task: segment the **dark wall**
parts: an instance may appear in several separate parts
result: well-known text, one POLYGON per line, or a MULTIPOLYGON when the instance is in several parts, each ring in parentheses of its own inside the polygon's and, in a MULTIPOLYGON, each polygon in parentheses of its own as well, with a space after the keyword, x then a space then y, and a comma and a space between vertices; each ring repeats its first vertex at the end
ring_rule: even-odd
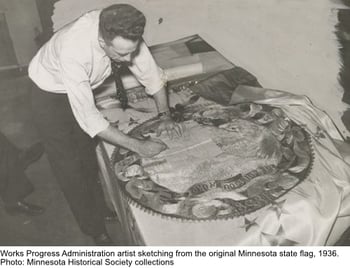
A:
POLYGON ((52 36, 53 32, 53 23, 51 18, 52 18, 54 7, 55 2, 60 1, 58 0, 36 0, 36 2, 41 22, 43 30, 42 33, 38 34, 36 41, 38 45, 39 46, 40 46, 44 43, 52 36))
POLYGON ((6 19, 6 17, 4 13, 0 13, 0 67, 4 67, 8 66, 17 65, 18 63, 15 53, 12 40, 9 32, 8 25, 6 19))

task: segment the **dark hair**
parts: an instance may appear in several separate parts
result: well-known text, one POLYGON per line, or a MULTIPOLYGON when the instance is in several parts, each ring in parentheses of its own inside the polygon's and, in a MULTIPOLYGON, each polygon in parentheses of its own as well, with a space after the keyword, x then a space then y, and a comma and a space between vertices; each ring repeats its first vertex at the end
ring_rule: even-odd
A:
POLYGON ((143 34, 146 21, 144 14, 137 9, 130 5, 126 4, 116 4, 108 7, 102 10, 99 17, 99 30, 102 37, 106 42, 111 42, 116 36, 120 36, 126 39, 129 39, 135 41, 139 40, 143 34))

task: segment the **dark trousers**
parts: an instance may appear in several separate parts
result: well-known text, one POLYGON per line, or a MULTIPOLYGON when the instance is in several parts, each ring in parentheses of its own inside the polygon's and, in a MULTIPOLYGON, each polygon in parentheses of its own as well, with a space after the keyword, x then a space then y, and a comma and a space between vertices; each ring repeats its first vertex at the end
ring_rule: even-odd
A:
POLYGON ((88 136, 80 127, 76 121, 73 114, 66 94, 58 94, 46 92, 33 85, 31 101, 34 119, 45 148, 52 170, 81 229, 85 234, 94 236, 105 232, 104 213, 106 206, 101 185, 98 181, 98 169, 95 148, 95 141, 88 136))
POLYGON ((14 145, 0 132, 0 195, 4 203, 8 204, 12 204, 22 199, 33 191, 33 187, 32 185, 26 176, 18 158, 19 154, 19 149, 14 145))

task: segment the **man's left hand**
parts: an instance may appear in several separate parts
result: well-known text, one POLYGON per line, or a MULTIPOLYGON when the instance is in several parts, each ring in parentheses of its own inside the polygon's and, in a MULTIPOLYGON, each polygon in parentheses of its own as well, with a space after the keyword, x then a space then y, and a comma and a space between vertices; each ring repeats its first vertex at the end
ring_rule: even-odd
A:
POLYGON ((159 136, 160 136, 162 132, 166 131, 168 136, 172 139, 172 138, 176 136, 179 137, 183 135, 184 129, 182 125, 173 121, 173 119, 169 116, 168 115, 160 118, 160 123, 156 131, 158 137, 159 136))

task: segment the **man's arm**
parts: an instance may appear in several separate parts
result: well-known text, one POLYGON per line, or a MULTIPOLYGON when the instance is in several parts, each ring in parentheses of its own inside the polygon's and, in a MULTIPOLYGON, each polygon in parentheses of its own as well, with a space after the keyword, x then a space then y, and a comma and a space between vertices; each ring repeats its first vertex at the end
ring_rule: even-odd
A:
POLYGON ((159 153, 167 148, 165 144, 159 141, 151 140, 139 140, 126 135, 118 129, 111 126, 109 123, 98 110, 95 105, 94 99, 88 77, 82 65, 74 59, 69 57, 65 58, 62 58, 60 63, 62 79, 67 91, 67 95, 74 115, 81 128, 89 135, 93 137, 97 135, 111 144, 121 146, 137 153, 144 157, 151 157, 159 153))
POLYGON ((129 136, 125 134, 115 127, 110 126, 96 135, 114 145, 118 145, 123 147, 131 151, 138 153, 142 157, 151 157, 158 154, 167 148, 166 144, 161 141, 153 139, 145 140, 140 140, 129 136))
POLYGON ((133 65, 129 67, 131 71, 136 77, 141 84, 145 86, 146 93, 153 96, 157 107, 158 113, 162 115, 160 119, 163 120, 156 131, 159 136, 161 132, 166 131, 171 138, 175 132, 178 136, 182 135, 182 126, 174 122, 170 116, 167 93, 166 88, 166 77, 163 71, 159 68, 145 43, 143 41, 140 45, 140 49, 138 54, 133 60, 133 65))
POLYGON ((158 113, 163 114, 170 114, 170 112, 168 102, 168 98, 167 93, 165 87, 163 87, 163 88, 154 94, 153 97, 155 101, 158 112, 158 113))

